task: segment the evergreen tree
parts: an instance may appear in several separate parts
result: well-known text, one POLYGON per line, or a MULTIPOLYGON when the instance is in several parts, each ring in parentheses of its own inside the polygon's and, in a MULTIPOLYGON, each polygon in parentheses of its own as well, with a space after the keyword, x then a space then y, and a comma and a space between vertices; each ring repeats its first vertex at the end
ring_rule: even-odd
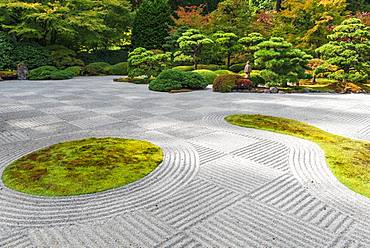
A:
POLYGON ((221 31, 216 33, 213 36, 214 40, 225 53, 227 57, 227 67, 229 68, 230 66, 231 56, 235 53, 242 50, 242 46, 238 43, 238 37, 236 34, 232 33, 228 33, 222 32, 221 31))
POLYGON ((246 36, 247 37, 240 38, 238 42, 242 45, 244 46, 244 50, 246 57, 249 61, 253 61, 254 60, 253 56, 255 51, 256 51, 259 49, 257 45, 262 42, 266 40, 260 33, 251 33, 246 36))
POLYGON ((172 11, 169 5, 167 0, 144 0, 138 9, 134 18, 132 30, 132 45, 135 47, 143 47, 149 49, 160 49, 164 43, 166 38, 169 34, 169 30, 172 24, 173 26, 173 21, 171 17, 172 11))
POLYGON ((352 18, 344 21, 339 26, 335 27, 332 34, 328 36, 331 41, 317 49, 316 51, 326 62, 315 70, 316 73, 327 73, 329 77, 337 80, 359 82, 365 81, 369 78, 370 72, 370 28, 366 26, 358 18, 352 18))
POLYGON ((212 40, 208 38, 198 30, 196 29, 190 29, 185 32, 182 35, 177 41, 179 45, 182 55, 189 56, 191 56, 192 61, 194 65, 194 68, 197 69, 200 54, 204 48, 214 43, 213 42, 212 40))
POLYGON ((259 49, 254 53, 255 63, 259 68, 264 68, 261 71, 261 75, 267 83, 269 85, 277 85, 286 86, 288 82, 296 82, 300 79, 305 78, 305 69, 307 69, 308 60, 312 58, 312 57, 299 49, 293 48, 292 44, 286 41, 282 38, 273 37, 266 41, 262 42, 257 45, 259 49))

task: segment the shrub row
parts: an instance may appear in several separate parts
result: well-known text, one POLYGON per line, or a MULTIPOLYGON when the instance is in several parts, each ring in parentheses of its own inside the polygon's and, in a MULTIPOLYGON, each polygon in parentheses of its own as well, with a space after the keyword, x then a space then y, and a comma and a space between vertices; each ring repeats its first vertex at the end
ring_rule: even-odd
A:
POLYGON ((54 80, 69 79, 81 75, 87 75, 91 76, 100 75, 127 75, 127 68, 128 64, 127 62, 123 62, 113 65, 103 62, 96 62, 88 65, 84 67, 77 66, 73 66, 63 69, 59 69, 53 66, 42 66, 32 70, 30 70, 28 77, 31 80, 47 80, 49 79, 54 80))
POLYGON ((34 69, 29 72, 28 79, 33 80, 59 80, 70 79, 80 74, 80 68, 75 66, 76 67, 70 67, 62 70, 57 68, 53 66, 43 66, 38 68, 34 69))
POLYGON ((193 72, 186 72, 178 70, 170 69, 171 70, 166 70, 160 73, 160 75, 154 80, 149 83, 149 89, 155 91, 168 92, 172 90, 188 89, 192 89, 196 90, 199 89, 203 89, 207 87, 208 83, 200 74, 193 72))

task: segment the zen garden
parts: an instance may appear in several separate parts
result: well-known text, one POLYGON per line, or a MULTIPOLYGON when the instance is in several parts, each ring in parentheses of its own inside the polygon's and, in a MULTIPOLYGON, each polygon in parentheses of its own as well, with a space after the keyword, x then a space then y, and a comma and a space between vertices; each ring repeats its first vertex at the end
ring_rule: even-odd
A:
POLYGON ((0 247, 231 247, 370 247, 370 0, 81 0, 38 1, 0 0, 0 247))

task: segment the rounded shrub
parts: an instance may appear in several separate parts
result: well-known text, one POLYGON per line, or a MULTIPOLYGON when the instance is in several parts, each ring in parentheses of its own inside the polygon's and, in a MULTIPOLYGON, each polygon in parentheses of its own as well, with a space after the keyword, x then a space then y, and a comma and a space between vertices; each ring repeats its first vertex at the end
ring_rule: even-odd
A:
POLYGON ((208 83, 209 84, 213 84, 213 82, 218 75, 214 72, 210 70, 202 69, 198 70, 195 70, 192 72, 197 73, 203 77, 208 83))
POLYGON ((227 69, 225 68, 227 67, 218 65, 212 64, 199 64, 198 67, 198 69, 202 69, 214 71, 218 70, 227 69))
POLYGON ((172 69, 173 70, 166 70, 160 73, 158 77, 154 80, 149 83, 149 89, 154 91, 158 91, 167 92, 173 90, 178 90, 182 88, 182 82, 185 80, 186 76, 185 77, 186 72, 181 71, 172 69))
POLYGON ((193 70, 193 66, 177 66, 172 68, 173 70, 188 71, 192 71, 193 70))
POLYGON ((171 70, 166 70, 160 73, 160 75, 154 80, 149 83, 149 88, 150 90, 166 92, 173 90, 186 89, 203 89, 207 87, 208 83, 202 76, 197 73, 193 72, 186 72, 178 70, 170 69, 171 70))
POLYGON ((111 73, 114 75, 127 75, 128 73, 128 62, 122 62, 111 66, 111 73))
POLYGON ((58 70, 56 67, 52 66, 42 66, 35 69, 31 70, 30 70, 28 75, 28 79, 33 80, 46 80, 50 78, 50 74, 58 70))
POLYGON ((74 77, 76 72, 76 69, 72 67, 62 70, 58 70, 56 67, 52 66, 43 66, 38 68, 37 68, 30 71, 28 77, 29 80, 61 80, 70 79, 74 77))
POLYGON ((264 79, 260 74, 260 72, 253 72, 252 70, 250 77, 251 80, 254 86, 263 85, 265 84, 265 80, 264 79))
POLYGON ((89 65, 85 66, 84 71, 85 74, 90 76, 103 75, 107 75, 111 74, 111 65, 105 62, 94 62, 96 63, 87 64, 89 65))
POLYGON ((236 74, 227 74, 229 75, 224 75, 218 76, 215 80, 213 84, 213 91, 217 92, 221 92, 223 93, 228 92, 232 92, 236 87, 237 81, 244 78, 240 75, 236 74))
POLYGON ((218 76, 222 75, 235 74, 234 72, 227 70, 217 70, 213 72, 216 73, 217 77, 218 76))
POLYGON ((50 73, 49 79, 54 80, 61 80, 70 79, 74 77, 74 76, 73 72, 64 70, 56 70, 58 71, 54 71, 50 73))
POLYGON ((200 90, 200 89, 204 89, 208 86, 208 82, 204 79, 204 77, 199 74, 195 72, 186 72, 185 75, 185 79, 182 83, 182 88, 200 90))
POLYGON ((82 68, 79 66, 73 66, 69 67, 63 70, 70 73, 74 76, 78 76, 81 75, 82 68))

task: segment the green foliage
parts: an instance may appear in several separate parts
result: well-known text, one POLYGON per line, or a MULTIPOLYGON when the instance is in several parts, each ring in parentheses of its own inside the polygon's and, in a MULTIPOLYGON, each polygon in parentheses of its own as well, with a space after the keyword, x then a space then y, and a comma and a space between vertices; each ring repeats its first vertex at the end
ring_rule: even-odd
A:
POLYGON ((126 49, 121 49, 119 50, 98 50, 90 52, 86 52, 78 54, 78 58, 79 58, 86 64, 88 64, 93 63, 98 61, 101 62, 105 62, 111 64, 115 64, 119 63, 123 61, 127 61, 128 55, 128 50, 126 49))
POLYGON ((18 1, 2 0, 0 3, 0 20, 1 28, 13 35, 19 40, 36 41, 44 46, 58 44, 62 44, 68 48, 81 49, 93 49, 121 44, 124 37, 124 33, 128 31, 130 20, 130 6, 126 0, 115 0, 93 1, 89 0, 69 1, 18 1))
POLYGON ((250 80, 252 81, 254 86, 263 85, 266 83, 264 79, 261 75, 261 73, 256 71, 252 71, 250 76, 250 80))
POLYGON ((226 75, 221 75, 216 78, 213 83, 213 91, 217 92, 228 93, 226 92, 231 92, 236 88, 236 84, 238 80, 243 78, 243 77, 237 74, 228 74, 226 75))
MULTIPOLYGON (((239 39, 238 41, 244 48, 244 52, 246 56, 246 59, 250 61, 251 62, 253 62, 254 58, 253 59, 254 52, 255 52, 259 49, 257 45, 262 42, 266 40, 260 33, 251 33, 246 36, 239 39)), ((239 69, 238 73, 240 71, 239 69)))
POLYGON ((327 163, 333 173, 338 179, 342 183, 354 191, 370 198, 370 166, 370 159, 369 155, 370 143, 365 141, 359 141, 343 137, 326 132, 318 128, 305 123, 290 119, 270 116, 256 115, 232 115, 226 117, 225 120, 232 124, 243 127, 260 129, 280 133, 286 134, 305 139, 316 143, 324 150, 327 163))
POLYGON ((155 77, 161 73, 161 71, 165 70, 168 66, 170 62, 170 53, 162 53, 156 54, 152 51, 146 50, 145 48, 139 47, 134 50, 129 54, 128 63, 128 74, 131 78, 139 76, 144 76, 149 79, 153 76, 155 77))
POLYGON ((217 70, 213 72, 216 73, 217 77, 218 76, 222 75, 235 74, 234 72, 227 70, 217 70))
POLYGON ((111 65, 105 62, 94 62, 96 63, 92 63, 85 66, 84 70, 84 74, 91 76, 104 75, 108 75, 112 74, 111 67, 111 65))
POLYGON ((182 54, 192 57, 192 61, 195 69, 198 69, 198 63, 200 54, 203 48, 208 46, 214 42, 212 40, 208 38, 198 30, 194 29, 190 29, 183 33, 182 34, 182 35, 177 41, 179 45, 179 48, 182 52, 182 54))
POLYGON ((226 69, 226 67, 221 65, 211 64, 198 64, 198 69, 202 69, 214 71, 217 70, 226 69))
POLYGON ((168 36, 170 27, 173 25, 173 21, 171 18, 172 11, 169 5, 167 0, 144 0, 136 12, 136 14, 133 22, 132 35, 132 43, 134 47, 142 47, 148 49, 160 49, 165 42, 165 38, 168 36))
POLYGON ((218 6, 216 10, 210 14, 211 23, 211 27, 213 31, 231 32, 238 35, 244 35, 249 32, 250 26, 255 10, 250 1, 242 0, 224 0, 218 4, 218 6))
POLYGON ((28 79, 31 80, 59 80, 70 79, 74 77, 76 72, 76 70, 75 69, 71 69, 59 70, 55 67, 53 66, 44 66, 37 68, 30 71, 28 75, 28 79))
POLYGON ((127 75, 128 73, 128 62, 122 62, 111 66, 111 73, 114 75, 127 75))
POLYGON ((197 73, 203 77, 209 84, 212 84, 215 79, 218 75, 214 72, 210 70, 203 69, 200 69, 192 71, 196 73, 197 73))
POLYGON ((9 69, 13 67, 12 64, 12 51, 14 48, 12 43, 10 39, 6 33, 0 32, 0 70, 9 69))
POLYGON ((47 196, 64 196, 86 194, 102 191, 122 186, 138 180, 142 178, 154 170, 163 159, 163 152, 159 147, 146 141, 114 138, 92 138, 79 140, 64 142, 36 151, 21 158, 11 164, 6 168, 2 176, 2 180, 6 186, 15 190, 29 194, 47 196))
POLYGON ((241 64, 235 64, 230 66, 230 70, 235 73, 238 73, 244 70, 245 64, 243 63, 239 63, 241 64))
POLYGON ((170 69, 172 70, 166 70, 161 73, 156 79, 150 82, 149 87, 150 90, 167 92, 173 90, 177 90, 186 88, 187 89, 203 89, 207 87, 208 83, 202 76, 197 73, 193 72, 187 72, 176 70, 170 69))
POLYGON ((312 58, 311 56, 300 50, 292 47, 292 44, 286 41, 282 38, 273 37, 269 40, 261 43, 257 45, 259 50, 254 53, 255 63, 258 67, 263 68, 261 75, 264 79, 268 85, 286 86, 288 82, 298 82, 298 80, 305 77, 305 70, 307 67, 308 60, 312 58))
POLYGON ((192 71, 193 70, 193 66, 177 66, 172 68, 173 70, 188 71, 192 71))
POLYGON ((45 48, 37 44, 29 43, 17 43, 14 47, 13 51, 12 52, 12 67, 10 68, 16 68, 17 64, 24 63, 29 69, 33 69, 44 65, 48 65, 51 64, 51 60, 49 51, 45 48))
POLYGON ((176 10, 178 7, 183 6, 197 6, 204 5, 204 11, 205 13, 209 13, 213 11, 217 8, 217 6, 220 1, 218 0, 182 0, 180 1, 170 1, 170 3, 173 9, 176 10))
POLYGON ((64 71, 73 75, 74 76, 80 76, 82 72, 82 67, 78 66, 72 66, 70 67, 66 67, 68 68, 64 69, 64 71))
POLYGON ((277 0, 252 0, 250 1, 257 9, 262 10, 270 10, 274 9, 276 1, 277 0))
POLYGON ((232 33, 231 32, 227 33, 221 31, 217 32, 213 35, 213 38, 216 44, 218 44, 222 51, 226 54, 227 60, 227 68, 231 67, 230 66, 231 57, 233 54, 238 52, 242 50, 242 46, 238 43, 238 37, 236 34, 232 33))
POLYGON ((327 43, 327 36, 330 31, 332 26, 340 23, 347 14, 345 10, 347 0, 286 0, 282 2, 282 11, 274 17, 274 26, 271 35, 273 36, 284 37, 289 42, 302 49, 315 49, 323 44, 327 43))
POLYGON ((370 2, 367 0, 347 0, 348 4, 347 5, 347 9, 351 11, 352 13, 361 12, 369 12, 370 8, 370 2))
POLYGON ((325 62, 325 63, 317 67, 314 74, 326 73, 329 78, 345 81, 360 82, 364 82, 369 78, 370 72, 370 28, 364 25, 360 19, 352 18, 344 21, 339 26, 335 27, 332 34, 328 36, 331 41, 317 49, 316 51, 325 62))
POLYGON ((76 53, 72 50, 60 45, 53 45, 48 47, 53 65, 59 68, 63 68, 73 66, 81 66, 85 65, 83 61, 77 58, 76 53))

